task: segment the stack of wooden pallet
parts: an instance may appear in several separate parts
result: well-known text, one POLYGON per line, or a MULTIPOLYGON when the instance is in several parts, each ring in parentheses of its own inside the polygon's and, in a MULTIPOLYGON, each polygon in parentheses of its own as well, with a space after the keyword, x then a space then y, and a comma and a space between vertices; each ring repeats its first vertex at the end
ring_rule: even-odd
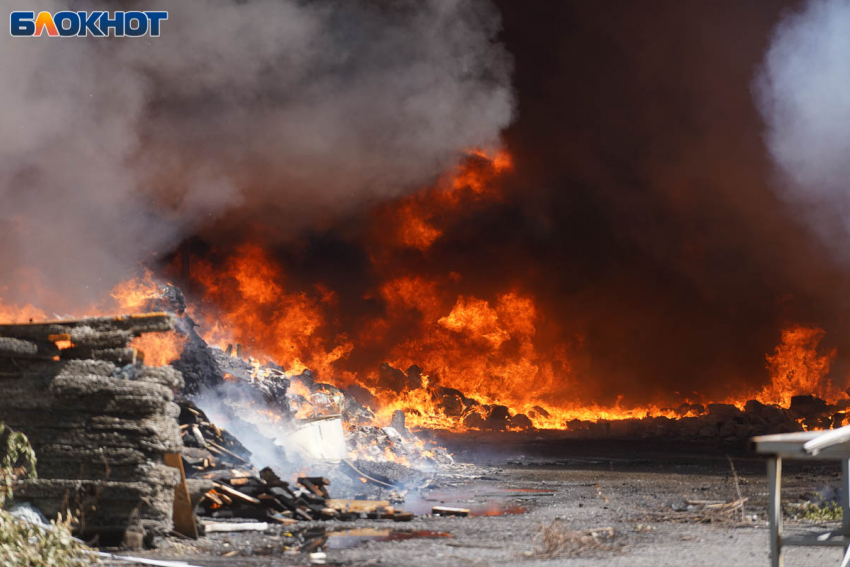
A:
POLYGON ((141 538, 171 532, 175 487, 180 481, 180 470, 165 465, 165 454, 180 453, 182 445, 177 417, 180 409, 173 401, 173 392, 183 387, 182 375, 171 367, 148 367, 143 364, 143 353, 129 346, 132 339, 143 333, 173 331, 175 320, 170 314, 154 314, 22 324, 0 325, 0 420, 27 435, 36 453, 38 479, 26 482, 15 490, 16 500, 31 501, 47 516, 71 512, 81 519, 76 531, 85 537, 98 536, 100 545, 122 541, 138 544, 141 538))

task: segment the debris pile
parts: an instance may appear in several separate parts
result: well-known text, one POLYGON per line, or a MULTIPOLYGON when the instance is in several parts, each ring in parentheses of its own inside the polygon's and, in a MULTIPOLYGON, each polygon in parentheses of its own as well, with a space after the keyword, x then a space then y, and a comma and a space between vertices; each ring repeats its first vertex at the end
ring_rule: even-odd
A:
POLYGON ((247 416, 245 400, 239 396, 229 395, 221 396, 221 402, 229 407, 228 414, 257 425, 274 424, 283 431, 289 430, 290 442, 297 443, 303 441, 305 457, 338 460, 350 453, 362 459, 394 462, 412 466, 433 467, 452 464, 452 458, 442 447, 429 447, 406 428, 404 412, 397 410, 389 427, 374 427, 375 414, 350 394, 330 384, 317 382, 309 369, 297 375, 287 374, 281 367, 270 361, 263 364, 251 357, 246 358, 241 345, 230 345, 224 350, 198 340, 188 344, 183 354, 194 359, 202 357, 186 351, 205 349, 221 371, 226 388, 237 384, 248 388, 256 394, 256 402, 247 416), (339 417, 345 429, 345 446, 331 452, 327 438, 321 448, 304 435, 305 425, 339 417))
MULTIPOLYGON (((181 400, 180 427, 184 443, 183 462, 191 492, 199 492, 198 514, 213 519, 229 519, 240 518, 272 523, 289 524, 293 522, 336 519, 353 520, 362 516, 407 521, 413 518, 412 514, 395 511, 388 500, 332 499, 329 489, 333 481, 321 476, 299 477, 295 483, 285 481, 277 471, 269 466, 257 471, 250 461, 251 454, 236 438, 209 421, 205 413, 190 402, 181 400)), ((350 464, 343 464, 349 475, 359 482, 370 477, 350 464)), ((206 522, 217 530, 240 530, 240 524, 219 524, 206 522)), ((391 491, 395 486, 389 479, 371 480, 391 491)))
POLYGON ((48 518, 71 512, 79 517, 78 531, 86 538, 97 536, 101 544, 122 542, 136 548, 143 539, 171 532, 174 489, 180 479, 179 471, 164 464, 164 454, 179 453, 182 447, 177 420, 179 409, 173 401, 173 392, 183 387, 182 375, 171 367, 148 367, 143 364, 143 353, 129 346, 131 340, 144 333, 172 331, 176 322, 173 316, 164 313, 23 324, 0 325, 0 415, 7 425, 26 434, 38 458, 38 479, 24 481, 15 488, 15 499, 32 501, 48 518))

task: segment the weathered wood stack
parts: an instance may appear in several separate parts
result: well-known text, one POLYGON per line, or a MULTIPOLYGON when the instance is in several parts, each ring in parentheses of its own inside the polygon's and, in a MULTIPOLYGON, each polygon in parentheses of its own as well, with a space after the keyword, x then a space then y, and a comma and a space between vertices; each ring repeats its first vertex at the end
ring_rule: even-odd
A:
POLYGON ((101 544, 123 540, 130 541, 171 531, 174 490, 180 479, 179 470, 165 465, 163 454, 181 452, 182 446, 178 421, 179 408, 173 401, 173 392, 183 387, 182 375, 171 367, 148 367, 143 364, 143 353, 129 346, 132 339, 143 333, 172 331, 176 322, 171 314, 151 314, 0 326, 0 420, 27 435, 36 453, 38 480, 28 481, 14 491, 16 500, 33 502, 47 517, 71 511, 81 517, 77 531, 85 537, 98 536, 101 544))

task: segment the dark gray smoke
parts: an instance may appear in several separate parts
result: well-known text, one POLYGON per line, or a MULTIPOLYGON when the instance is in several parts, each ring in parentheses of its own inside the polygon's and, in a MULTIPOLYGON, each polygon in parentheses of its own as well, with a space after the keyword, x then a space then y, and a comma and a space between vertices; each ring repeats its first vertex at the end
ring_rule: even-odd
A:
MULTIPOLYGON (((6 302, 33 302, 49 309, 71 309, 58 299, 82 300, 100 296, 138 262, 168 251, 178 240, 227 214, 249 229, 259 220, 285 233, 427 183, 470 146, 493 146, 512 117, 511 58, 494 37, 500 27, 499 14, 488 0, 337 1, 194 1, 144 3, 144 9, 170 11, 159 38, 15 38, 0 34, 0 212, 0 297, 6 302), (61 290, 61 299, 44 290, 61 290)), ((93 3, 5 2, 4 10, 97 9, 93 3)))
POLYGON ((847 262, 850 249, 850 140, 850 36, 847 32, 850 21, 850 3, 845 0, 811 0, 797 12, 788 12, 776 28, 756 84, 757 100, 767 125, 766 142, 780 173, 777 183, 783 197, 799 210, 802 217, 847 262))

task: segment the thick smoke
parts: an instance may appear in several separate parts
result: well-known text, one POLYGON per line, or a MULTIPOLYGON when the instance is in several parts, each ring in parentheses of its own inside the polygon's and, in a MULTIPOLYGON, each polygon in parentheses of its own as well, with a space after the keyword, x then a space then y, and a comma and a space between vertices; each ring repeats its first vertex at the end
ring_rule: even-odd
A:
POLYGON ((772 156, 781 174, 777 184, 783 197, 798 209, 812 228, 822 236, 844 261, 850 260, 850 192, 847 187, 850 176, 850 132, 846 126, 850 121, 850 74, 848 63, 850 59, 850 3, 844 0, 816 0, 806 3, 800 11, 788 13, 777 27, 756 84, 757 99, 767 125, 766 141, 772 156))
MULTIPOLYGON (((170 11, 159 38, 15 38, 0 33, 0 122, 4 134, 0 142, 0 296, 5 302, 33 302, 49 309, 72 309, 74 302, 100 297, 129 267, 169 248, 227 213, 247 231, 258 220, 284 233, 425 184, 472 146, 493 146, 512 116, 511 62, 506 50, 493 39, 500 26, 498 13, 486 0, 448 1, 356 2, 242 1, 146 3, 143 9, 170 11)), ((80 9, 80 4, 58 2, 6 2, 7 11, 80 9)), ((112 10, 122 7, 110 2, 101 7, 112 10)))

